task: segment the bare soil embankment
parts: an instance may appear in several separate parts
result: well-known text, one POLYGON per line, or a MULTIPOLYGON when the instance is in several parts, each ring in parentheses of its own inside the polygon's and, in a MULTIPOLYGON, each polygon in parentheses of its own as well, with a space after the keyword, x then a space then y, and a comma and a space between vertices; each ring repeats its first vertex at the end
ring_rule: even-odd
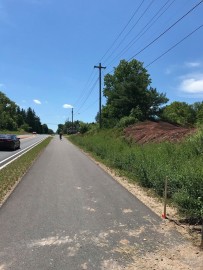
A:
POLYGON ((165 141, 176 142, 180 141, 184 138, 194 133, 197 130, 194 128, 187 128, 161 121, 157 122, 149 121, 145 121, 125 128, 124 132, 126 137, 127 138, 131 139, 136 142, 142 144, 152 142, 160 142, 165 141))

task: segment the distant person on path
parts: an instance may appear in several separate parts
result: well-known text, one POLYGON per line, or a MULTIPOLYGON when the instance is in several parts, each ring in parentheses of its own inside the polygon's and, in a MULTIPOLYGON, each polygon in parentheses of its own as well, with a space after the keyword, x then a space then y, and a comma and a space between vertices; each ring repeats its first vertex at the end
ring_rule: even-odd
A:
POLYGON ((59 135, 60 140, 62 140, 62 132, 60 132, 59 135))

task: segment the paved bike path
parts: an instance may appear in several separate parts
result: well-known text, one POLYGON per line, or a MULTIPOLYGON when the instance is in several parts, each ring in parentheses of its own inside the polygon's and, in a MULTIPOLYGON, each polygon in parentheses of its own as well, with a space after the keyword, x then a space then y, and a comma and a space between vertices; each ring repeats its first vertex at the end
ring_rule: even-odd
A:
POLYGON ((148 253, 153 252, 165 246, 171 246, 184 241, 180 235, 174 231, 168 232, 167 236, 161 230, 163 220, 155 214, 105 172, 77 148, 64 138, 61 142, 58 137, 54 137, 50 143, 28 172, 0 210, 0 270, 6 270, 10 269, 17 270, 35 270, 55 269, 59 270, 102 269, 127 269, 134 261, 136 256, 144 256, 148 253))

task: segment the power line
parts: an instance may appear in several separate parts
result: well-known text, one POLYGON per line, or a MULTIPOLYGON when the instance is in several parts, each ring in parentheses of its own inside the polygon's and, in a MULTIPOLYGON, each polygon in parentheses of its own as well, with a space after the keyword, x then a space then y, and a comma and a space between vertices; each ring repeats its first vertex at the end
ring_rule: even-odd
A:
POLYGON ((87 107, 81 112, 80 113, 80 114, 88 110, 95 104, 99 101, 98 97, 96 100, 87 107))
POLYGON ((127 60, 129 61, 133 59, 134 57, 138 55, 150 46, 155 42, 161 37, 165 34, 171 29, 184 18, 196 8, 203 2, 203 0, 202 0, 192 8, 185 14, 174 23, 163 32, 156 38, 142 49, 137 53, 134 55, 129 59, 127 60))
MULTIPOLYGON (((82 98, 84 97, 85 93, 85 91, 89 83, 89 81, 90 83, 93 81, 94 77, 91 81, 91 82, 90 81, 90 80, 93 74, 94 70, 93 68, 92 71, 86 83, 85 82, 85 86, 84 86, 82 91, 82 95, 80 95, 80 97, 74 102, 74 106, 75 108, 75 104, 79 103, 82 98)), ((96 77, 96 74, 95 75, 96 77)))
POLYGON ((135 43, 136 42, 153 26, 155 22, 157 22, 160 17, 168 10, 175 1, 175 0, 172 1, 163 11, 156 19, 156 17, 161 11, 171 0, 168 0, 158 11, 149 21, 141 30, 127 45, 117 56, 113 58, 113 60, 109 63, 106 65, 111 65, 115 60, 129 50, 135 43), (148 28, 144 31, 144 30, 146 27, 148 28), (154 21, 152 20, 155 19, 154 21), (149 27, 147 27, 148 26, 149 24, 149 27))
POLYGON ((99 62, 101 62, 103 59, 107 54, 113 47, 115 43, 116 43, 119 38, 123 33, 129 24, 137 13, 144 2, 146 0, 142 0, 142 1, 131 17, 128 21, 127 23, 117 37, 109 48, 106 52, 102 57, 99 62))
MULTIPOLYGON (((179 22, 196 8, 203 2, 203 0, 202 0, 192 8, 185 14, 179 19, 169 27, 156 38, 146 46, 142 49, 135 55, 128 60, 129 61, 137 55, 146 49, 156 41, 167 32, 172 28, 179 22)), ((162 57, 177 46, 190 36, 200 29, 203 25, 201 25, 178 42, 151 62, 145 67, 147 67, 151 65, 162 57)), ((77 111, 78 112, 84 105, 87 100, 94 89, 98 80, 98 78, 94 83, 90 89, 87 96, 77 111)), ((93 72, 92 72, 89 79, 88 80, 87 85, 89 82, 91 77, 93 72)), ((127 26, 121 31, 121 35, 126 28, 127 26)), ((118 40, 119 36, 115 42, 118 40)), ((153 19, 155 17, 154 15, 153 19)), ((157 17, 156 21, 158 19, 157 17)), ((141 33, 140 31, 139 35, 141 33)), ((80 98, 81 100, 81 97, 80 98)))
POLYGON ((153 4, 154 0, 151 0, 151 1, 147 7, 141 15, 136 22, 126 34, 122 40, 120 42, 113 52, 110 54, 109 59, 113 54, 120 46, 125 40, 126 38, 129 34, 135 27, 138 23, 143 17, 148 10, 151 6, 153 4))
POLYGON ((166 51, 159 56, 151 62, 145 66, 145 68, 149 67, 151 65, 162 57, 177 46, 181 43, 186 39, 196 32, 202 27, 203 27, 203 24, 201 25, 197 28, 191 32, 186 36, 178 42, 171 47, 166 51))
POLYGON ((87 100, 94 89, 99 79, 97 77, 97 79, 92 86, 89 91, 86 98, 85 99, 81 105, 76 112, 77 114, 81 108, 82 108, 87 100))

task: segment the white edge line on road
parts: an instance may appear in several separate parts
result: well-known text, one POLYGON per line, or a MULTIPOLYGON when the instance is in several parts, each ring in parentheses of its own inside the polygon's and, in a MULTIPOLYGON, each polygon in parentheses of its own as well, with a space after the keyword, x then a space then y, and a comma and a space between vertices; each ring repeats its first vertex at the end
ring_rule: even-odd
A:
MULTIPOLYGON (((39 142, 39 141, 37 142, 36 142, 33 144, 18 152, 11 156, 7 158, 2 161, 0 161, 0 164, 6 161, 7 160, 8 160, 22 152, 23 152, 27 149, 28 149, 39 142)), ((40 142, 43 140, 42 138, 42 140, 40 142)))
MULTIPOLYGON (((1 170, 5 167, 12 162, 26 153, 37 145, 42 142, 45 138, 43 138, 43 139, 37 142, 21 151, 22 153, 23 151, 23 153, 19 155, 7 163, 0 167, 0 171, 1 170)), ((5 160, 9 159, 19 153, 19 152, 14 155, 6 159, 1 162, 0 163, 5 162, 5 160)))

